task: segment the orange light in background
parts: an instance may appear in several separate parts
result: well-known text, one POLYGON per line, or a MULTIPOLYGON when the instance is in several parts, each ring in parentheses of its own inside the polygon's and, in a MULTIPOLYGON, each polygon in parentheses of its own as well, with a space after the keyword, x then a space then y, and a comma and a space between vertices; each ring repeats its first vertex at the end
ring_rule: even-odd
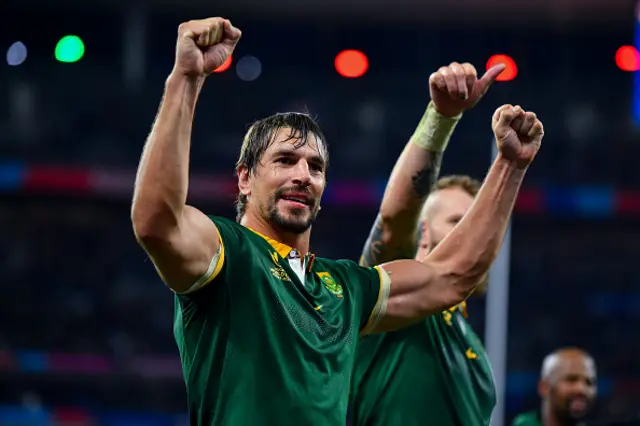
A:
POLYGON ((226 70, 231 66, 232 62, 232 55, 230 55, 225 61, 225 62, 213 71, 217 73, 218 73, 222 72, 226 70))
POLYGON ((337 55, 334 62, 336 71, 342 76, 346 78, 358 78, 365 74, 368 70, 369 64, 367 56, 362 52, 358 50, 344 50, 337 55))
POLYGON ((506 65, 505 70, 499 74, 496 80, 499 81, 509 81, 514 79, 518 75, 518 70, 515 62, 510 56, 503 54, 497 54, 492 56, 491 56, 487 62, 486 67, 487 70, 496 65, 501 63, 506 65))
POLYGON ((621 47, 616 51, 615 58, 616 65, 622 70, 631 72, 640 70, 640 54, 636 48, 632 46, 629 45, 621 47))

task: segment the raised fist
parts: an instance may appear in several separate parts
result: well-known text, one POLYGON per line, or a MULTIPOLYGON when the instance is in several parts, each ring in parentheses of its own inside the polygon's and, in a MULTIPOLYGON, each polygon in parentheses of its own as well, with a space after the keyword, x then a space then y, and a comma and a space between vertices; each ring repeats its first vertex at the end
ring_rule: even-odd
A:
POLYGON ((184 23, 179 26, 174 72, 193 77, 199 77, 208 75, 221 65, 232 53, 241 36, 241 31, 233 26, 229 20, 217 17, 200 20, 195 20, 184 23))
POLYGON ((543 125, 534 112, 526 112, 519 106, 514 106, 508 104, 500 107, 495 111, 492 121, 492 127, 495 137, 498 149, 502 156, 513 161, 521 168, 526 168, 532 161, 540 148, 544 133, 543 125))
POLYGON ((498 76, 505 68, 505 64, 498 64, 492 67, 478 80, 476 70, 471 64, 467 63, 460 64, 455 61, 448 66, 442 67, 431 75, 429 79, 430 91, 431 98, 437 111, 444 116, 451 117, 455 116, 472 107, 480 100, 494 82, 498 76))

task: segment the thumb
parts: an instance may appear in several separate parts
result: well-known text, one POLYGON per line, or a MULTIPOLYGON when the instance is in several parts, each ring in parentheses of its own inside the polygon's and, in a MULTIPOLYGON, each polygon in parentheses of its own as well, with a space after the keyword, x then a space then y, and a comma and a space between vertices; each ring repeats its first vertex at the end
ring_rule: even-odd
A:
POLYGON ((506 64, 500 63, 495 65, 488 69, 484 75, 478 80, 478 85, 481 93, 485 93, 489 88, 496 80, 501 73, 506 69, 506 64))

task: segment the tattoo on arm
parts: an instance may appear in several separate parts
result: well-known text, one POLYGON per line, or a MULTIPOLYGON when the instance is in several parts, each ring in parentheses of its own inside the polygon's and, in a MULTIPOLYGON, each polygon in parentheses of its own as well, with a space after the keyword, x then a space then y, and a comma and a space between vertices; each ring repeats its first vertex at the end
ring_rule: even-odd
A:
MULTIPOLYGON (((365 245, 360 261, 362 266, 374 266, 388 261, 400 259, 409 259, 414 257, 416 248, 414 243, 407 246, 404 242, 397 244, 389 244, 384 242, 384 231, 381 217, 378 215, 365 245)), ((424 202, 437 180, 442 162, 443 153, 429 152, 429 163, 421 170, 416 173, 412 177, 412 188, 413 194, 419 201, 424 202)))
POLYGON ((380 215, 378 215, 365 245, 360 262, 361 266, 374 266, 388 261, 400 259, 409 259, 413 258, 414 247, 407 247, 402 244, 386 244, 384 241, 384 230, 382 224, 382 220, 380 215))
POLYGON ((430 161, 424 168, 412 176, 412 188, 416 197, 423 199, 427 197, 437 180, 441 166, 443 154, 442 153, 430 152, 430 161))

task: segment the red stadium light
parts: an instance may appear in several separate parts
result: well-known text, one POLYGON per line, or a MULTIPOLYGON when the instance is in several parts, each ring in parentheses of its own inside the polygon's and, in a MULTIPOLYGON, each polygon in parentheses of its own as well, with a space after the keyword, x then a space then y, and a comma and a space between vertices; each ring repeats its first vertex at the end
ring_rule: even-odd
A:
POLYGON ((362 76, 367 72, 369 65, 368 58, 363 52, 356 50, 344 50, 337 55, 334 62, 336 71, 342 76, 346 78, 357 78, 362 76))
POLYGON ((621 47, 616 51, 615 58, 616 65, 622 70, 632 72, 640 70, 640 54, 636 48, 632 46, 627 45, 621 47))
POLYGON ((226 70, 231 66, 232 62, 232 55, 231 55, 225 60, 226 61, 212 72, 218 73, 222 72, 226 70))
POLYGON ((518 70, 515 62, 510 56, 502 54, 498 54, 491 56, 487 62, 486 67, 487 70, 495 65, 500 64, 505 64, 505 70, 499 74, 496 80, 499 81, 509 81, 515 79, 518 73, 518 70))

